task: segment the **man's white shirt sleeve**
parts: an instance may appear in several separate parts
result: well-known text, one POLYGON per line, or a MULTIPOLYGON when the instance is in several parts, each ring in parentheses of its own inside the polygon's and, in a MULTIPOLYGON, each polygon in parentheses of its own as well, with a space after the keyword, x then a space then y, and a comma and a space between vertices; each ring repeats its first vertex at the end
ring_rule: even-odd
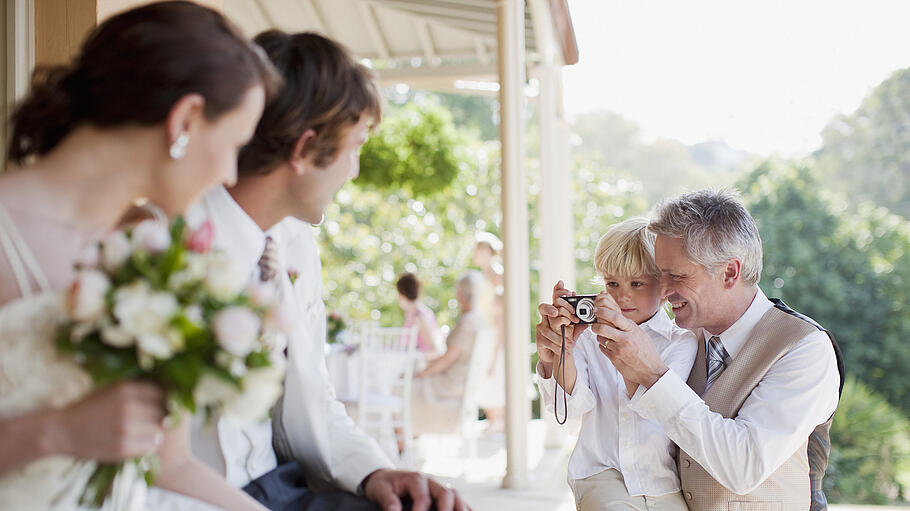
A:
POLYGON ((835 410, 838 402, 839 374, 835 355, 830 340, 825 332, 817 331, 804 338, 790 351, 774 364, 744 403, 735 419, 727 419, 711 411, 704 402, 686 383, 687 374, 681 375, 674 371, 668 371, 649 389, 640 386, 629 405, 642 416, 657 420, 676 444, 700 464, 721 484, 737 494, 745 494, 754 490, 787 460, 806 440, 817 425, 826 421, 835 410))

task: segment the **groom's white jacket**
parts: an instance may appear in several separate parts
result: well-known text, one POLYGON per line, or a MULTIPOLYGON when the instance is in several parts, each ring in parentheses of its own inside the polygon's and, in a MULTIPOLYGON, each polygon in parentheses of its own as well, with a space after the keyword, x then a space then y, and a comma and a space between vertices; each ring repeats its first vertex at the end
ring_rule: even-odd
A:
MULTIPOLYGON (((267 232, 278 244, 282 267, 282 298, 294 304, 295 325, 288 337, 288 360, 283 409, 283 421, 294 456, 306 467, 308 486, 319 489, 333 487, 354 492, 366 476, 379 468, 392 468, 393 464, 373 440, 359 430, 335 396, 327 371, 324 352, 325 334, 325 308, 322 300, 321 267, 316 240, 310 225, 293 219, 287 219, 267 232), (291 282, 289 270, 297 274, 295 281, 291 282)), ((272 444, 271 420, 244 427, 221 416, 206 426, 201 418, 194 419, 192 445, 194 454, 220 472, 233 484, 241 487, 277 466, 272 444)), ((258 274, 257 262, 263 251, 266 235, 222 187, 217 187, 187 213, 187 222, 195 227, 210 219, 215 231, 215 247, 225 251, 254 279, 258 274)))

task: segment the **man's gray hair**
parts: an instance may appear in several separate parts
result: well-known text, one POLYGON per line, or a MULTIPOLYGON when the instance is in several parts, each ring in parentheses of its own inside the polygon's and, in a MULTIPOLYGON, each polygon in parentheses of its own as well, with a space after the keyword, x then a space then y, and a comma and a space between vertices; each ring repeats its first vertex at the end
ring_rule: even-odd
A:
POLYGON ((476 270, 469 270, 459 278, 456 284, 456 290, 461 292, 464 299, 469 303, 473 305, 479 297, 484 280, 483 274, 476 270))
POLYGON ((738 259, 741 263, 742 280, 747 284, 756 284, 760 279, 762 268, 762 245, 760 235, 753 219, 741 202, 735 190, 704 190, 682 194, 675 199, 663 201, 658 207, 648 228, 658 235, 682 239, 687 257, 711 272, 717 271, 732 259, 738 259))

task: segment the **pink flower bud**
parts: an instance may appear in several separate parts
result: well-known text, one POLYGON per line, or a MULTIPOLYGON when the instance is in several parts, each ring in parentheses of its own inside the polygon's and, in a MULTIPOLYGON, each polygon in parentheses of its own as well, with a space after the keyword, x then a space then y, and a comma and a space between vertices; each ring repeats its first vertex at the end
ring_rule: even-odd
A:
POLYGON ((207 220, 197 229, 191 232, 187 239, 187 246, 191 251, 199 253, 205 253, 211 248, 214 238, 214 227, 211 221, 207 220))

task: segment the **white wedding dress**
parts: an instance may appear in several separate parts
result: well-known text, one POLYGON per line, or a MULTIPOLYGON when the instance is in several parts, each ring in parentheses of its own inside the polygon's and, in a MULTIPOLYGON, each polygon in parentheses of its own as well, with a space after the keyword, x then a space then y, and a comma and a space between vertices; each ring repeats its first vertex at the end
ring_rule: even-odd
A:
MULTIPOLYGON (((89 375, 56 349, 56 329, 64 317, 61 293, 52 290, 35 259, 4 209, 0 205, 0 247, 13 271, 22 297, 0 307, 0 420, 9 419, 46 408, 59 408, 79 399, 92 390, 93 386, 89 375)), ((95 463, 64 456, 50 456, 0 475, 0 511, 72 510, 80 509, 78 503, 82 490, 95 467, 95 463)), ((109 499, 103 509, 194 511, 211 511, 217 509, 209 505, 162 489, 149 488, 128 462, 127 468, 115 481, 113 498, 109 499)))

